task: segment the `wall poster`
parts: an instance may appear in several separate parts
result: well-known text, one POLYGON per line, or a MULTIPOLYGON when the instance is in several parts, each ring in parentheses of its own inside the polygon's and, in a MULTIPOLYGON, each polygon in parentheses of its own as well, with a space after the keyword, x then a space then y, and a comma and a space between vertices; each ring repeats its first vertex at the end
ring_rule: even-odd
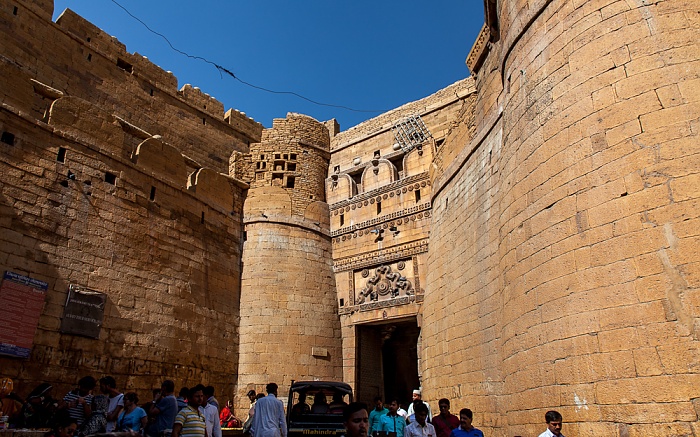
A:
POLYGON ((71 284, 69 288, 68 296, 66 302, 60 330, 61 333, 77 335, 98 339, 103 321, 106 298, 106 294, 71 284))
POLYGON ((0 288, 0 339, 0 355, 6 355, 24 358, 29 358, 37 326, 43 307, 48 286, 46 282, 34 279, 9 271, 5 271, 0 288))

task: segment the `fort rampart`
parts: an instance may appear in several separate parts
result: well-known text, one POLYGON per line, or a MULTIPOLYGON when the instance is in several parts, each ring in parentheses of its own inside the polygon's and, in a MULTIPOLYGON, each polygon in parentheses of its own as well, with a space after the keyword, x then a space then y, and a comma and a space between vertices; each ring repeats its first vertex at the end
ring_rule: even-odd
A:
POLYGON ((243 203, 248 184, 227 176, 229 155, 260 139, 262 126, 233 110, 224 115, 223 105, 188 84, 178 91, 176 78, 138 55, 128 53, 119 42, 68 10, 55 24, 50 21, 52 2, 2 2, 0 12, 3 30, 0 40, 0 125, 2 218, 0 222, 1 268, 49 283, 30 360, 1 358, 3 375, 17 379, 16 390, 23 394, 44 380, 55 385, 54 396, 66 391, 84 374, 115 376, 120 387, 146 394, 165 378, 173 378, 178 386, 205 381, 231 393, 237 366, 237 332, 243 203), (104 318, 98 339, 62 334, 60 327, 69 286, 96 291, 106 295, 104 318))
POLYGON ((697 3, 681 1, 486 1, 487 24, 468 61, 477 83, 476 134, 451 165, 435 175, 427 293, 423 310, 423 377, 429 399, 446 394, 478 411, 479 427, 497 435, 535 435, 540 431, 545 410, 556 409, 565 415, 565 435, 665 436, 698 434, 699 339, 698 242, 698 89, 700 82, 697 3))

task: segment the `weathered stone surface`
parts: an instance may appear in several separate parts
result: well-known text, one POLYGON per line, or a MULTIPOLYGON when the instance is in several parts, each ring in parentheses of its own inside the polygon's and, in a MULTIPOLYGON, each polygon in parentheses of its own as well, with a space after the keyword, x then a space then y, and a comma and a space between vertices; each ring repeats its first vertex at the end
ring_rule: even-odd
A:
POLYGON ((323 123, 292 112, 268 129, 189 84, 178 89, 176 78, 69 10, 51 25, 52 2, 17 0, 0 8, 0 101, 0 267, 50 283, 29 361, 0 358, 3 374, 14 378, 20 395, 46 380, 61 394, 84 374, 114 374, 121 389, 137 391, 143 399, 166 377, 179 385, 214 384, 221 400, 235 398, 238 411, 246 405, 245 391, 276 381, 283 397, 292 379, 342 379, 354 385, 358 399, 370 402, 375 394, 409 397, 412 388, 383 379, 412 372, 434 410, 438 398, 450 397, 453 411, 466 406, 475 411, 475 425, 493 435, 538 435, 543 428, 543 412, 554 408, 565 414, 565 435, 658 436, 698 434, 700 278, 699 65, 697 1, 525 0, 487 3, 487 23, 467 60, 475 75, 340 133, 334 119, 323 123), (74 283, 106 294, 105 322, 98 340, 59 333, 67 289, 74 283), (418 114, 433 136, 407 153, 395 142, 393 123, 418 114), (408 351, 415 356, 385 365, 395 357, 381 351, 403 331, 408 332, 392 351, 408 351))

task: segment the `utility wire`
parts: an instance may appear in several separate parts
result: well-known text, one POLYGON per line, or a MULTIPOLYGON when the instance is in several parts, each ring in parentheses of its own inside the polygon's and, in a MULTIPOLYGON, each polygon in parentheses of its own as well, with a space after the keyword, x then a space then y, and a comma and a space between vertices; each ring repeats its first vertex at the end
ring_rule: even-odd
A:
POLYGON ((224 73, 243 84, 249 87, 273 94, 283 94, 292 95, 316 105, 343 109, 355 112, 372 113, 380 113, 387 112, 387 109, 379 110, 373 110, 357 109, 346 106, 320 102, 306 97, 298 93, 291 91, 283 91, 275 90, 255 85, 240 78, 227 68, 201 56, 192 55, 177 48, 173 45, 165 35, 154 30, 145 22, 133 14, 125 7, 115 0, 109 0, 124 11, 132 18, 140 23, 150 32, 164 39, 171 49, 176 52, 189 58, 202 61, 212 65, 218 70, 220 74, 224 73))

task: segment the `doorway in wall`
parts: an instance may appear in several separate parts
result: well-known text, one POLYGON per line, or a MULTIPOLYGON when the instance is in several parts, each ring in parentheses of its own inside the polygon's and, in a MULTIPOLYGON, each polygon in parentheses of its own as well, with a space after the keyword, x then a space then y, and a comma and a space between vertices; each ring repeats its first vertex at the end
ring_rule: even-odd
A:
POLYGON ((356 398, 360 401, 372 406, 374 397, 379 395, 385 400, 396 396, 401 404, 407 406, 411 399, 412 390, 419 387, 418 360, 418 342, 420 331, 414 316, 410 318, 374 324, 356 325, 356 343, 357 383, 356 398))

